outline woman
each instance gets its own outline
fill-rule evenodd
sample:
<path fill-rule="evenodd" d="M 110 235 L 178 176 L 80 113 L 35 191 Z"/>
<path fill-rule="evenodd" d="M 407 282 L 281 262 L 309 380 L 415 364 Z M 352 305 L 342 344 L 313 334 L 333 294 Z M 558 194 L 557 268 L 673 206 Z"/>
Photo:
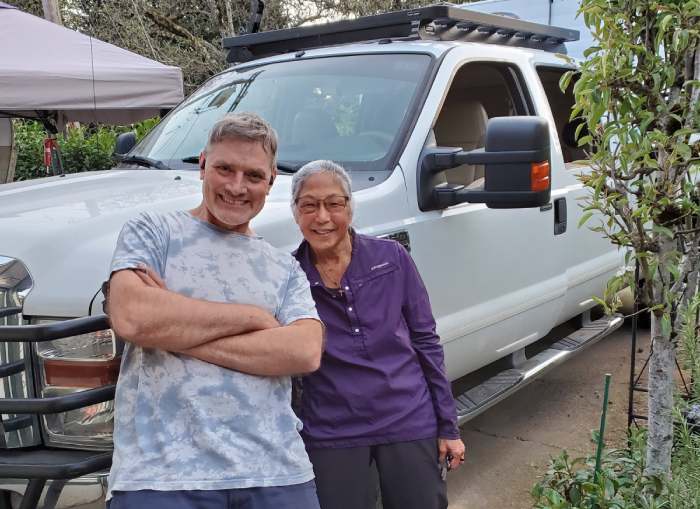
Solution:
<path fill-rule="evenodd" d="M 464 459 L 464 445 L 460 439 L 454 401 L 444 368 L 444 358 L 426 290 L 409 254 L 399 243 L 358 234 L 351 229 L 353 206 L 349 177 L 343 168 L 331 161 L 312 161 L 299 170 L 292 180 L 292 209 L 304 238 L 295 255 L 308 277 L 319 314 L 326 326 L 326 344 L 320 370 L 302 378 L 301 418 L 304 425 L 302 433 L 315 471 L 321 509 L 366 509 L 371 500 L 370 465 L 377 464 L 384 509 L 435 509 L 447 507 L 444 473 L 447 468 L 457 468 Z"/>

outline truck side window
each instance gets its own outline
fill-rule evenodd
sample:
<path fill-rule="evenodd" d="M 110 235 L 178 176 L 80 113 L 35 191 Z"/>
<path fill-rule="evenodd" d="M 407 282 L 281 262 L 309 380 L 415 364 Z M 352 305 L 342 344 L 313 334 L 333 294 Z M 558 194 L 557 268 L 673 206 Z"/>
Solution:
<path fill-rule="evenodd" d="M 459 69 L 454 78 L 433 128 L 435 144 L 439 146 L 460 147 L 465 150 L 483 147 L 488 118 L 499 116 L 530 115 L 532 111 L 531 102 L 527 96 L 519 74 L 513 67 L 505 64 L 485 63 L 467 63 Z M 483 165 L 462 165 L 445 172 L 445 179 L 451 184 L 461 184 L 471 188 L 480 187 L 483 183 L 484 170 Z"/>
<path fill-rule="evenodd" d="M 564 73 L 571 69 L 568 68 L 538 66 L 537 72 L 546 94 L 556 126 L 565 164 L 586 158 L 586 147 L 579 147 L 575 137 L 576 129 L 580 122 L 578 119 L 570 120 L 571 110 L 574 104 L 573 87 L 576 80 L 576 76 L 572 79 L 566 92 L 562 92 L 559 86 L 559 80 Z"/>

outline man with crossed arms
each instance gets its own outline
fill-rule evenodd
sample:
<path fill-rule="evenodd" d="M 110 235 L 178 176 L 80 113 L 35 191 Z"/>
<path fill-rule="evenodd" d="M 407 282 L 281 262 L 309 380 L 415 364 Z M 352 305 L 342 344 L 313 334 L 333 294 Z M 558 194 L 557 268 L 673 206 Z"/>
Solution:
<path fill-rule="evenodd" d="M 276 133 L 264 120 L 250 113 L 226 116 L 214 125 L 199 162 L 204 198 L 195 210 L 144 214 L 128 222 L 120 234 L 112 263 L 108 304 L 112 328 L 126 343 L 115 400 L 114 460 L 109 479 L 110 509 L 184 508 L 318 509 L 312 469 L 299 434 L 300 422 L 291 410 L 291 375 L 316 371 L 320 362 L 323 332 L 304 273 L 291 255 L 273 247 L 252 231 L 249 223 L 261 210 L 276 175 Z"/>

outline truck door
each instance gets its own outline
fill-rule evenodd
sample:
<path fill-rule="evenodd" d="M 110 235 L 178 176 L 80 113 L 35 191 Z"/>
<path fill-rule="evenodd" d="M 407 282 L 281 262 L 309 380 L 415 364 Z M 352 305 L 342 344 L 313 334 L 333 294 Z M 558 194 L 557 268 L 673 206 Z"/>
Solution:
<path fill-rule="evenodd" d="M 439 211 L 421 212 L 417 207 L 415 191 L 413 187 L 412 202 L 416 220 L 407 226 L 412 254 L 427 285 L 447 357 L 448 374 L 453 379 L 495 360 L 517 351 L 548 333 L 559 315 L 565 291 L 564 267 L 555 252 L 554 211 L 551 206 L 531 209 L 495 210 L 480 204 L 462 204 Z M 493 117 L 536 114 L 528 88 L 517 65 L 501 61 L 473 61 L 451 67 L 456 70 L 441 85 L 441 76 L 437 77 L 425 108 L 433 108 L 432 120 L 427 131 L 425 145 L 458 146 L 468 150 L 483 146 L 487 120 Z M 483 184 L 483 167 L 465 165 L 445 172 L 444 178 L 450 183 L 474 187 Z M 441 86 L 443 95 L 432 105 L 431 101 Z M 408 182 L 415 177 L 412 171 L 406 171 Z M 446 60 L 441 69 L 449 68 Z"/>
<path fill-rule="evenodd" d="M 536 66 L 536 74 L 547 100 L 542 103 L 549 108 L 556 130 L 557 138 L 554 142 L 559 142 L 562 161 L 557 166 L 557 188 L 552 190 L 552 203 L 565 205 L 568 218 L 568 231 L 557 238 L 556 247 L 559 253 L 558 257 L 566 261 L 565 268 L 567 285 L 566 296 L 560 316 L 560 321 L 578 313 L 592 305 L 591 297 L 595 295 L 600 296 L 608 280 L 624 265 L 624 251 L 618 249 L 599 233 L 590 230 L 590 226 L 595 226 L 599 220 L 594 217 L 587 226 L 577 227 L 584 212 L 582 206 L 589 193 L 576 177 L 589 169 L 581 160 L 587 159 L 586 148 L 579 147 L 575 136 L 578 123 L 569 119 L 574 100 L 572 89 L 575 79 L 571 83 L 567 91 L 563 93 L 558 85 L 562 75 L 570 69 L 549 64 Z"/>

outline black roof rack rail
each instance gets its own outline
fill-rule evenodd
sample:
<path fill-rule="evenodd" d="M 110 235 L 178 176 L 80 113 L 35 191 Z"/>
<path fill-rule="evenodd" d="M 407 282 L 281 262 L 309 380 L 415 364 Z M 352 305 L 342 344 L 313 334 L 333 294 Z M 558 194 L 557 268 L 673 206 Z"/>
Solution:
<path fill-rule="evenodd" d="M 223 39 L 223 47 L 228 50 L 228 62 L 245 62 L 269 56 L 346 43 L 399 38 L 480 42 L 533 48 L 566 53 L 564 43 L 579 40 L 579 31 L 529 22 L 498 15 L 481 13 L 450 5 L 434 5 L 426 7 L 392 12 L 350 20 L 346 20 L 317 25 L 247 34 Z"/>

